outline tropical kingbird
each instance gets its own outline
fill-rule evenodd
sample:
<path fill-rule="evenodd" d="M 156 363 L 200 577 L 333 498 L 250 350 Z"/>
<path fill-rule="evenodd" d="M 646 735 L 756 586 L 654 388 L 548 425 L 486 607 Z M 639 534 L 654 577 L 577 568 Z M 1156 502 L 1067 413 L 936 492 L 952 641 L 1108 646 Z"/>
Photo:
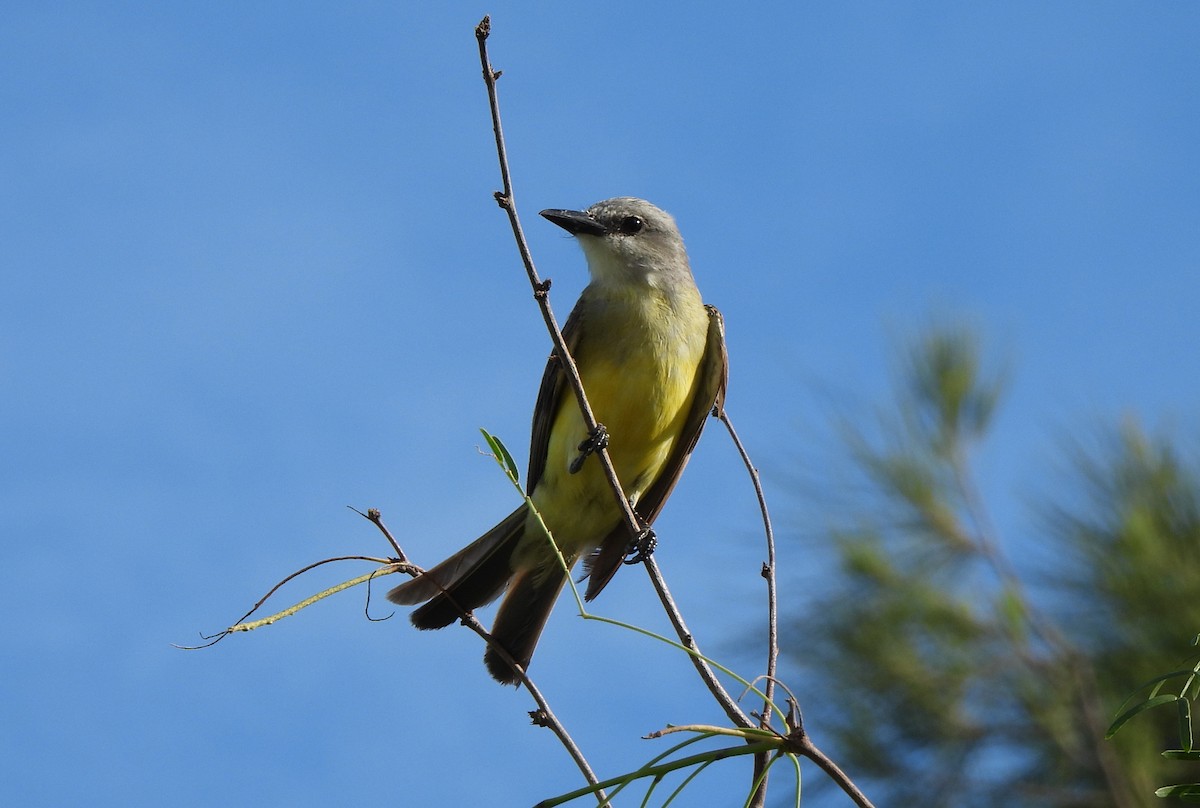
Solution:
<path fill-rule="evenodd" d="M 562 330 L 597 421 L 608 429 L 608 450 L 625 495 L 646 528 L 653 522 L 679 478 L 709 413 L 722 404 L 728 375 L 722 318 L 716 309 L 704 306 L 692 276 L 682 239 L 672 216 L 644 200 L 629 197 L 604 200 L 583 211 L 548 209 L 540 214 L 576 237 L 586 255 L 590 279 Z M 419 629 L 442 628 L 507 591 L 490 634 L 525 669 L 568 574 L 560 564 L 536 515 L 524 504 L 481 537 L 420 576 L 393 589 L 387 597 L 401 605 L 423 604 L 410 617 Z M 584 423 L 578 403 L 556 354 L 547 363 L 534 409 L 526 491 L 571 568 L 583 556 L 589 582 L 585 598 L 594 599 L 620 567 L 633 539 L 598 459 L 581 462 L 595 440 Z M 516 684 L 517 674 L 489 647 L 484 660 L 491 675 L 501 683 Z"/>

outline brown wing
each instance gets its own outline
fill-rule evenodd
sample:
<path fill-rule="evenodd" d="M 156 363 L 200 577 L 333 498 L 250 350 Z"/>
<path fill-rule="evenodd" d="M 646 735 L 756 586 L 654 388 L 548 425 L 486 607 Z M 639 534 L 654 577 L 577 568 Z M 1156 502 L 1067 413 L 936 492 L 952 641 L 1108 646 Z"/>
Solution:
<path fill-rule="evenodd" d="M 679 440 L 660 475 L 639 500 L 635 509 L 646 524 L 651 524 L 657 516 L 677 483 L 710 414 L 723 408 L 728 376 L 728 359 L 725 342 L 723 319 L 716 307 L 706 306 L 709 316 L 709 327 L 705 351 L 700 368 L 700 384 Z M 589 585 L 585 596 L 588 601 L 597 596 L 620 567 L 630 540 L 627 527 L 623 524 L 609 534 L 597 550 L 586 562 Z"/>
<path fill-rule="evenodd" d="M 531 495 L 545 469 L 551 430 L 555 415 L 558 411 L 562 395 L 566 394 L 573 395 L 569 382 L 556 353 L 552 353 L 547 362 L 534 409 L 531 436 L 530 457 L 527 472 L 526 493 Z M 561 330 L 568 350 L 573 356 L 576 351 L 582 331 L 584 301 L 586 294 L 586 289 Z"/>

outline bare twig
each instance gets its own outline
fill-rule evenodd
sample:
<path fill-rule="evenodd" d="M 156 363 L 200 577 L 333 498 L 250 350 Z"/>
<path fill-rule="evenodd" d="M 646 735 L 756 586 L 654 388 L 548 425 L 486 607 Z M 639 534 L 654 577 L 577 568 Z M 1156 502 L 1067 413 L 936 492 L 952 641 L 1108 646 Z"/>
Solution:
<path fill-rule="evenodd" d="M 661 601 L 682 645 L 690 651 L 689 655 L 699 675 L 732 722 L 741 728 L 751 728 L 756 725 L 737 704 L 716 678 L 711 668 L 701 655 L 695 641 L 674 601 L 658 566 L 653 556 L 649 556 L 644 562 L 649 577 Z"/>
<path fill-rule="evenodd" d="M 465 613 L 462 618 L 462 624 L 480 636 L 490 647 L 498 652 L 500 656 L 517 675 L 520 681 L 538 706 L 537 710 L 530 713 L 531 720 L 536 725 L 548 728 L 553 732 L 567 751 L 589 784 L 594 787 L 600 786 L 600 782 L 584 755 L 562 723 L 551 709 L 547 700 L 524 670 L 490 634 L 475 617 L 472 613 Z M 601 788 L 596 794 L 601 806 L 607 802 L 607 797 Z"/>
<path fill-rule="evenodd" d="M 472 613 L 460 607 L 450 598 L 460 613 L 462 624 L 482 638 L 489 647 L 495 650 L 514 672 L 538 706 L 538 710 L 530 714 L 535 724 L 548 728 L 557 736 L 588 782 L 593 786 L 599 785 L 599 781 L 583 754 L 564 726 L 551 709 L 548 702 L 523 669 L 508 653 L 502 645 L 494 641 L 491 635 L 475 617 Z M 402 559 L 404 554 L 394 537 L 383 521 L 380 510 L 372 508 L 365 514 L 355 510 L 377 526 Z M 408 565 L 419 575 L 421 570 L 412 565 Z M 601 790 L 598 794 L 602 800 L 607 799 Z"/>
<path fill-rule="evenodd" d="M 545 323 L 554 344 L 554 353 L 573 389 L 581 410 L 585 425 L 590 433 L 596 433 L 598 422 L 588 402 L 577 367 L 569 351 L 549 302 L 550 281 L 541 279 L 537 271 L 521 225 L 516 207 L 498 105 L 497 80 L 501 73 L 492 69 L 488 55 L 486 42 L 490 32 L 490 17 L 485 17 L 476 28 L 476 32 L 484 78 L 488 92 L 495 139 L 504 190 L 494 193 L 495 202 L 507 213 L 516 243 Z M 637 535 L 641 528 L 638 518 L 625 496 L 606 448 L 600 447 L 594 452 L 601 460 L 603 469 L 631 531 L 631 536 Z"/>
<path fill-rule="evenodd" d="M 499 206 L 506 211 L 516 243 L 544 320 L 555 347 L 555 354 L 574 391 L 586 426 L 591 433 L 595 432 L 598 423 L 588 402 L 578 370 L 570 354 L 550 306 L 548 294 L 549 281 L 542 281 L 538 274 L 518 217 L 502 128 L 496 87 L 500 72 L 492 69 L 486 44 L 490 31 L 490 17 L 485 17 L 475 29 L 483 75 L 487 88 L 503 188 L 494 195 Z M 720 684 L 705 661 L 696 653 L 690 655 L 706 684 L 733 722 L 743 727 L 754 726 Z M 607 450 L 601 447 L 595 453 L 600 462 L 632 537 L 643 529 L 639 519 L 626 498 Z M 655 565 L 647 563 L 646 568 L 681 642 L 695 651 L 696 646 Z"/>
<path fill-rule="evenodd" d="M 805 757 L 811 760 L 852 799 L 859 808 L 874 808 L 873 804 L 845 773 L 813 743 L 804 726 L 802 714 L 795 699 L 789 695 L 788 703 L 789 707 L 787 722 L 789 729 L 785 749 L 789 753 Z"/>
<path fill-rule="evenodd" d="M 813 743 L 805 732 L 797 741 L 796 753 L 811 760 L 846 794 L 850 797 L 859 808 L 874 808 L 873 804 L 848 776 L 840 769 L 834 761 L 827 756 Z"/>
<path fill-rule="evenodd" d="M 389 559 L 355 555 L 351 556 L 332 557 L 312 563 L 290 574 L 276 584 L 254 604 L 252 608 L 229 627 L 215 635 L 201 636 L 209 642 L 195 646 L 174 646 L 182 650 L 199 650 L 213 646 L 233 632 L 243 630 L 238 628 L 245 623 L 246 619 L 256 612 L 282 587 L 296 578 L 316 568 L 326 564 L 343 561 L 355 560 L 370 561 L 388 567 L 396 566 L 397 562 Z M 399 562 L 401 568 L 407 562 Z M 373 574 L 379 574 L 377 569 Z M 396 571 L 405 571 L 401 569 Z"/>
<path fill-rule="evenodd" d="M 776 574 L 776 554 L 773 528 L 757 468 L 753 464 L 726 411 L 722 408 L 714 413 L 727 429 L 749 473 L 758 501 L 764 524 L 767 549 L 767 562 L 763 565 L 762 574 L 767 583 L 769 628 L 767 662 L 764 677 L 767 681 L 765 690 L 767 698 L 763 710 L 762 726 L 768 726 L 776 679 L 777 662 L 779 653 L 778 638 L 778 616 Z"/>
<path fill-rule="evenodd" d="M 398 560 L 402 563 L 407 563 L 407 557 L 398 542 L 391 533 L 381 521 L 381 512 L 375 508 L 369 508 L 365 514 L 352 506 L 347 507 L 377 526 L 383 534 L 396 553 Z M 420 574 L 419 570 L 416 574 Z"/>
<path fill-rule="evenodd" d="M 763 520 L 766 541 L 767 559 L 762 568 L 762 575 L 767 584 L 768 638 L 766 669 L 764 676 L 766 680 L 764 706 L 759 725 L 764 728 L 770 727 L 776 679 L 777 663 L 779 654 L 776 555 L 773 529 L 759 475 L 724 408 L 716 407 L 713 414 L 724 424 L 748 471 L 757 497 Z M 764 775 L 761 786 L 755 796 L 758 806 L 765 802 L 766 782 L 765 772 L 770 762 L 768 753 L 761 753 L 755 757 L 755 771 Z"/>

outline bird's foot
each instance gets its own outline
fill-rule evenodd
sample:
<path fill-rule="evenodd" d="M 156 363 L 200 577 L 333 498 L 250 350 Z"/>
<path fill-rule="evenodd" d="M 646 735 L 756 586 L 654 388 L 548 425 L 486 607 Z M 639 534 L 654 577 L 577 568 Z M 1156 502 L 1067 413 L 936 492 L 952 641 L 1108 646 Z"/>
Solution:
<path fill-rule="evenodd" d="M 609 435 L 603 424 L 598 424 L 588 437 L 577 446 L 580 453 L 572 462 L 569 468 L 570 473 L 574 474 L 579 472 L 588 456 L 608 447 Z"/>
<path fill-rule="evenodd" d="M 622 563 L 629 565 L 641 563 L 648 559 L 653 553 L 657 545 L 657 536 L 651 527 L 647 525 L 631 540 Z"/>

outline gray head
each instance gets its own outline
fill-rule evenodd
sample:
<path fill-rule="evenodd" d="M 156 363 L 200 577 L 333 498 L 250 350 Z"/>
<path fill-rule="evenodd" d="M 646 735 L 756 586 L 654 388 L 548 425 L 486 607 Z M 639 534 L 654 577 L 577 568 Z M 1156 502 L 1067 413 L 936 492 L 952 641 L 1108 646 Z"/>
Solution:
<path fill-rule="evenodd" d="M 541 215 L 576 236 L 586 256 L 593 283 L 629 285 L 635 283 L 668 288 L 684 279 L 691 284 L 691 275 L 683 242 L 674 220 L 670 215 L 647 201 L 632 197 L 619 197 L 598 202 L 584 211 L 550 209 L 541 211 Z"/>

